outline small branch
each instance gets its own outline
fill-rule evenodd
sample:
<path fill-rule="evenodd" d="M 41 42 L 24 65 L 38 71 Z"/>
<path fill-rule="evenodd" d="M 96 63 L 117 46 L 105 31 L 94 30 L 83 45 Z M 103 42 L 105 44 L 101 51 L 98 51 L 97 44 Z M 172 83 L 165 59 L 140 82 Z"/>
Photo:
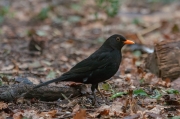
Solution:
<path fill-rule="evenodd" d="M 20 84 L 16 84 L 9 86 L 1 86 L 0 89 L 0 101 L 12 101 L 20 97 L 24 94 L 24 97 L 27 98 L 35 98 L 46 101 L 54 101 L 60 98 L 65 98 L 62 95 L 62 93 L 66 95 L 66 97 L 70 97 L 68 96 L 74 97 L 80 95 L 81 95 L 81 89 L 83 85 L 71 87 L 68 86 L 64 87 L 46 86 L 44 86 L 34 90 L 32 90 L 34 86 L 34 85 L 21 84 L 20 82 Z"/>

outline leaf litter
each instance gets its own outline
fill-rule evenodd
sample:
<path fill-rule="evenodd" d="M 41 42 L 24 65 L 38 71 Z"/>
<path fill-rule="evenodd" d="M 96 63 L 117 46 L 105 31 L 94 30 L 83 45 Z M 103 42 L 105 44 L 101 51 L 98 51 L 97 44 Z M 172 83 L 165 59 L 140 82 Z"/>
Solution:
<path fill-rule="evenodd" d="M 56 1 L 52 2 L 48 1 L 44 1 L 40 2 L 35 0 L 29 1 L 21 1 L 25 7 L 20 7 L 20 5 L 12 1 L 9 11 L 5 14 L 14 13 L 13 17 L 6 16 L 4 21 L 2 23 L 2 28 L 0 31 L 1 44 L 0 45 L 0 69 L 2 85 L 8 85 L 12 84 L 11 79 L 19 77 L 25 77 L 35 84 L 39 82 L 54 78 L 67 71 L 78 62 L 85 58 L 95 51 L 109 35 L 116 33 L 120 33 L 135 41 L 137 43 L 147 47 L 153 47 L 153 44 L 165 39 L 174 40 L 179 39 L 179 11 L 178 6 L 174 4 L 167 6 L 162 6 L 161 10 L 162 14 L 170 14 L 169 17 L 172 21 L 165 18 L 155 10 L 150 9 L 142 2 L 143 8 L 137 6 L 131 7 L 133 3 L 125 3 L 119 8 L 120 12 L 115 18 L 110 18 L 103 10 L 99 10 L 94 1 L 90 1 L 80 2 L 76 1 L 70 2 Z M 66 99 L 47 103 L 33 99 L 28 101 L 24 100 L 17 100 L 16 103 L 6 102 L 0 102 L 1 115 L 0 118 L 4 118 L 8 116 L 16 119 L 29 118 L 72 118 L 76 119 L 95 118 L 122 118 L 126 119 L 147 118 L 176 118 L 180 115 L 179 102 L 179 92 L 180 90 L 178 80 L 171 82 L 170 79 L 163 80 L 151 73 L 147 72 L 143 65 L 147 54 L 140 50 L 132 51 L 125 48 L 123 51 L 123 60 L 121 64 L 120 69 L 114 77 L 101 85 L 99 88 L 110 102 L 110 105 L 105 105 L 102 99 L 98 95 L 98 100 L 101 105 L 100 107 L 91 106 L 92 101 L 92 97 L 85 95 L 72 98 L 66 97 Z M 144 15 L 137 13 L 139 20 L 127 15 L 122 12 L 139 11 L 144 9 L 155 13 Z M 7 81 L 5 81 L 3 77 L 5 77 L 8 76 Z M 68 85 L 73 85 L 70 83 L 65 83 Z M 83 90 L 84 93 L 89 92 Z"/>

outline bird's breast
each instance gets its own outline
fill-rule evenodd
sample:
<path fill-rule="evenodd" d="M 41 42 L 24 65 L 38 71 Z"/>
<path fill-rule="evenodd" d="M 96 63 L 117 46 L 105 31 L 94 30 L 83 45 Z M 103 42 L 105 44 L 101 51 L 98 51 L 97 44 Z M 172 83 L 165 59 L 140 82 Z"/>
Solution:
<path fill-rule="evenodd" d="M 92 70 L 91 76 L 90 74 L 86 80 L 83 81 L 87 81 L 83 83 L 92 83 L 90 84 L 102 82 L 110 78 L 118 71 L 121 60 L 121 53 L 120 55 L 119 51 L 114 51 L 112 52 L 107 56 L 101 59 L 100 61 L 106 60 L 104 65 L 103 65 L 99 67 L 93 71 Z"/>

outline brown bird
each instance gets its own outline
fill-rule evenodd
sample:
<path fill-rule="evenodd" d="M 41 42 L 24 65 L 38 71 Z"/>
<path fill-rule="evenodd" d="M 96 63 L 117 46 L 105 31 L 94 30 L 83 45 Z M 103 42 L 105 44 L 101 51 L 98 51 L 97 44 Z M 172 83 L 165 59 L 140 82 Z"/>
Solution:
<path fill-rule="evenodd" d="M 126 38 L 121 35 L 116 34 L 111 36 L 110 36 L 97 51 L 96 51 L 87 58 L 78 63 L 67 72 L 62 75 L 58 78 L 45 82 L 34 87 L 34 89 L 38 88 L 42 86 L 47 85 L 54 82 L 67 81 L 79 82 L 81 83 L 88 84 L 92 84 L 91 89 L 94 96 L 94 100 L 93 104 L 97 103 L 96 96 L 94 92 L 96 88 L 99 94 L 100 92 L 101 97 L 106 101 L 102 94 L 101 93 L 98 88 L 98 83 L 102 82 L 112 77 L 118 70 L 121 62 L 122 56 L 121 51 L 122 47 L 126 44 L 134 44 L 134 42 L 126 39 Z"/>

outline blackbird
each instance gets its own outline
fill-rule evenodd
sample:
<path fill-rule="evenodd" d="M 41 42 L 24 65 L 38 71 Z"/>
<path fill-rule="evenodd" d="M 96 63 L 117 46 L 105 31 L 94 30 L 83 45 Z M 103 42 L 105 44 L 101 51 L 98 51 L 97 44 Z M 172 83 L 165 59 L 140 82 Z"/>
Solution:
<path fill-rule="evenodd" d="M 98 83 L 102 82 L 112 77 L 118 70 L 121 62 L 122 56 L 121 51 L 122 47 L 126 44 L 134 44 L 134 42 L 130 40 L 128 40 L 124 37 L 121 35 L 116 34 L 111 36 L 110 36 L 97 51 L 96 51 L 87 58 L 78 63 L 67 72 L 63 74 L 58 78 L 42 83 L 34 87 L 33 89 L 39 88 L 39 87 L 50 84 L 50 83 L 64 81 L 70 81 L 82 83 L 87 84 L 92 84 L 91 86 L 91 90 L 94 97 L 94 99 L 93 104 L 97 103 L 96 96 L 94 92 L 95 90 L 96 89 L 103 99 L 106 101 L 106 100 L 100 92 L 98 88 Z"/>

